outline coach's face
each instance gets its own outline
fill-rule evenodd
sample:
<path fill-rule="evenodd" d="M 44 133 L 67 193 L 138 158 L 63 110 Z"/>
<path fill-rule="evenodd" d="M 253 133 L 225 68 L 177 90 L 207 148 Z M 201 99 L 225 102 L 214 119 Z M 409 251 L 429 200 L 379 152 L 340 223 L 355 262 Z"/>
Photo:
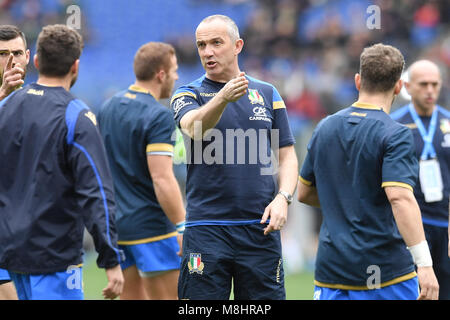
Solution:
<path fill-rule="evenodd" d="M 209 79 L 220 82 L 226 82 L 236 76 L 237 62 L 237 57 L 242 49 L 243 41 L 240 39 L 235 40 L 231 39 L 229 30 L 226 23 L 220 20 L 214 20 L 209 22 L 204 22 L 199 25 L 196 31 L 196 42 L 200 59 L 203 66 Z"/>
<path fill-rule="evenodd" d="M 442 83 L 439 69 L 433 64 L 425 62 L 421 62 L 413 67 L 409 75 L 409 81 L 405 85 L 406 88 L 416 106 L 423 110 L 432 110 L 438 99 Z"/>
<path fill-rule="evenodd" d="M 12 68 L 16 65 L 24 70 L 23 78 L 25 78 L 27 64 L 28 64 L 30 56 L 30 52 L 25 47 L 24 41 L 21 37 L 17 37 L 17 38 L 5 41 L 0 41 L 0 85 L 2 84 L 4 69 L 6 66 L 7 60 L 12 52 L 14 59 L 13 57 Z"/>

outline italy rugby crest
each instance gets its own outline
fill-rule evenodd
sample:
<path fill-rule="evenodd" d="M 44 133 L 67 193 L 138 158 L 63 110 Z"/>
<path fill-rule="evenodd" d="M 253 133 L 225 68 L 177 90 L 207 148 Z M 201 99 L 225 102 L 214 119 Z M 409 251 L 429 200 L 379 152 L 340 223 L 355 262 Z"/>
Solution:
<path fill-rule="evenodd" d="M 189 273 L 194 273 L 203 274 L 204 264 L 201 260 L 201 254 L 199 253 L 190 253 L 190 258 L 188 264 Z"/>
<path fill-rule="evenodd" d="M 254 89 L 248 89 L 249 94 L 248 95 L 249 101 L 250 99 L 251 104 L 259 104 L 264 105 L 264 101 L 263 97 L 259 94 L 258 90 Z"/>
<path fill-rule="evenodd" d="M 440 124 L 440 128 L 443 134 L 445 134 L 450 133 L 450 120 L 448 119 L 441 119 Z"/>

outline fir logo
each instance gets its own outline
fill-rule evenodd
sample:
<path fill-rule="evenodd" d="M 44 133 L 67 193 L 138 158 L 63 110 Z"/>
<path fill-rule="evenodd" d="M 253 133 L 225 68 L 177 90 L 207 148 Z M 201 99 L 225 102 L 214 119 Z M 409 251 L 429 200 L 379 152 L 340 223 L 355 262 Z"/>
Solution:
<path fill-rule="evenodd" d="M 190 253 L 190 258 L 188 264 L 189 273 L 191 274 L 195 272 L 195 273 L 202 274 L 203 272 L 204 267 L 204 263 L 201 260 L 201 254 L 199 253 Z"/>
<path fill-rule="evenodd" d="M 248 89 L 249 94 L 248 95 L 249 101 L 250 99 L 251 104 L 259 104 L 264 105 L 264 101 L 263 97 L 259 94 L 258 90 L 254 89 Z"/>
<path fill-rule="evenodd" d="M 440 128 L 443 134 L 445 134 L 450 133 L 450 120 L 448 119 L 441 119 L 440 126 Z"/>

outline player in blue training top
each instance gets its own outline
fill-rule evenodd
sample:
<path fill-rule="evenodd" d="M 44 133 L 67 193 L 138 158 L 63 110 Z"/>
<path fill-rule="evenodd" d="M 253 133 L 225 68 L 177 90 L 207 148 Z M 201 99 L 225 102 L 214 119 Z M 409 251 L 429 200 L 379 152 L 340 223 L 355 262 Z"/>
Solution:
<path fill-rule="evenodd" d="M 23 85 L 26 72 L 26 68 L 28 64 L 30 56 L 30 52 L 27 48 L 26 39 L 24 34 L 20 29 L 15 26 L 9 25 L 0 25 L 0 102 L 15 90 Z M 0 269 L 0 300 L 6 300 L 17 299 L 17 295 L 14 287 L 10 279 L 9 274 L 6 270 Z"/>
<path fill-rule="evenodd" d="M 8 271 L 16 287 L 19 299 L 47 300 L 60 299 L 83 299 L 82 276 L 82 254 L 83 234 L 85 226 L 93 237 L 96 249 L 99 254 L 97 261 L 98 266 L 105 269 L 109 284 L 103 291 L 104 298 L 114 298 L 120 294 L 123 284 L 123 276 L 119 265 L 123 258 L 116 245 L 117 237 L 115 230 L 113 185 L 102 140 L 96 125 L 95 116 L 84 103 L 74 97 L 69 91 L 77 78 L 82 47 L 82 38 L 77 32 L 63 25 L 45 26 L 37 38 L 37 53 L 34 57 L 34 62 L 39 74 L 38 81 L 14 92 L 0 102 L 0 177 L 0 266 Z"/>
<path fill-rule="evenodd" d="M 414 189 L 414 193 L 422 213 L 422 219 L 427 240 L 429 244 L 435 273 L 439 283 L 439 299 L 450 300 L 450 277 L 449 232 L 450 156 L 450 112 L 442 107 L 436 104 L 442 84 L 441 76 L 438 67 L 429 60 L 421 60 L 412 64 L 408 71 L 409 78 L 405 86 L 410 95 L 412 100 L 410 104 L 403 107 L 391 114 L 392 118 L 410 128 L 414 136 L 416 154 L 420 164 L 419 182 Z"/>
<path fill-rule="evenodd" d="M 142 46 L 135 55 L 134 64 L 136 82 L 126 90 L 117 94 L 106 102 L 99 111 L 98 118 L 101 133 L 104 139 L 114 180 L 117 204 L 117 224 L 120 248 L 124 250 L 126 259 L 122 266 L 124 272 L 125 284 L 121 299 L 177 299 L 177 284 L 179 275 L 182 235 L 184 230 L 185 212 L 181 192 L 173 171 L 173 156 L 176 128 L 171 110 L 157 102 L 161 98 L 169 98 L 175 82 L 178 78 L 177 71 L 178 66 L 174 48 L 167 43 L 151 42 Z"/>
<path fill-rule="evenodd" d="M 206 18 L 197 26 L 196 41 L 201 62 L 207 74 L 195 81 L 178 89 L 172 98 L 171 103 L 176 121 L 186 136 L 188 164 L 186 189 L 187 199 L 187 219 L 183 245 L 183 253 L 178 290 L 180 299 L 229 299 L 233 280 L 234 299 L 285 299 L 284 279 L 280 232 L 287 219 L 287 210 L 296 186 L 296 178 L 297 160 L 294 148 L 294 139 L 290 129 L 285 105 L 276 89 L 271 85 L 247 76 L 239 70 L 238 55 L 244 46 L 236 25 L 228 16 L 216 15 Z M 271 148 L 279 155 L 278 182 L 271 167 Z"/>
<path fill-rule="evenodd" d="M 402 85 L 400 78 L 404 65 L 404 60 L 400 51 L 391 46 L 377 44 L 364 49 L 360 57 L 360 73 L 355 75 L 355 83 L 360 97 L 353 105 L 322 120 L 315 130 L 308 146 L 308 152 L 300 173 L 298 188 L 298 200 L 307 204 L 322 207 L 323 221 L 320 231 L 315 270 L 315 299 L 438 299 L 438 285 L 432 267 L 432 261 L 420 219 L 420 210 L 413 194 L 418 168 L 415 156 L 412 135 L 409 129 L 393 121 L 388 114 L 395 96 L 400 92 Z M 417 276 L 413 264 L 417 264 Z"/>

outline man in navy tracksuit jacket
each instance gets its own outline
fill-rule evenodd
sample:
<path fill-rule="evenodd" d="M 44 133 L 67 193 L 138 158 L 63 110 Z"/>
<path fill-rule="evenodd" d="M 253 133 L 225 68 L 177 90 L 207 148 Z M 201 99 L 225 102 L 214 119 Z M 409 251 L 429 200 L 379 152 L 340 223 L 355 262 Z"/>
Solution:
<path fill-rule="evenodd" d="M 20 299 L 83 299 L 81 280 L 82 246 L 84 226 L 92 234 L 98 254 L 97 266 L 107 269 L 108 285 L 103 292 L 105 298 L 113 298 L 121 293 L 123 285 L 123 278 L 119 264 L 122 260 L 122 253 L 118 250 L 114 216 L 115 207 L 112 180 L 105 152 L 94 115 L 84 103 L 74 97 L 69 90 L 76 80 L 82 45 L 81 35 L 62 25 L 46 26 L 39 35 L 34 61 L 39 73 L 38 81 L 15 92 L 0 102 L 0 211 L 0 268 L 7 269 L 14 283 Z"/>

